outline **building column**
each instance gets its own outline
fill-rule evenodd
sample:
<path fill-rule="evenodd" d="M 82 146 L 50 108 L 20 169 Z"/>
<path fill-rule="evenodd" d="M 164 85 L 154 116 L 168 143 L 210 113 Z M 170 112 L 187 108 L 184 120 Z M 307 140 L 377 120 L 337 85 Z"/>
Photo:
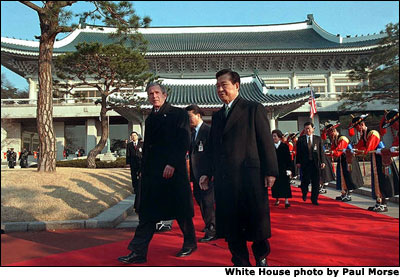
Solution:
<path fill-rule="evenodd" d="M 128 138 L 130 135 L 134 130 L 134 125 L 133 121 L 128 121 Z"/>
<path fill-rule="evenodd" d="M 96 146 L 97 142 L 97 135 L 96 120 L 94 119 L 87 119 L 86 122 L 86 147 L 85 151 L 86 155 Z"/>
<path fill-rule="evenodd" d="M 333 98 L 337 97 L 332 94 L 335 93 L 334 80 L 332 74 L 332 72 L 329 72 L 328 75 L 327 82 L 328 86 L 327 87 L 327 91 L 325 96 L 328 98 L 331 97 L 329 98 Z"/>
<path fill-rule="evenodd" d="M 268 111 L 267 113 L 267 117 L 269 121 L 270 129 L 270 131 L 272 131 L 276 129 L 277 127 L 277 121 L 274 115 L 274 112 L 272 111 Z"/>
<path fill-rule="evenodd" d="M 295 73 L 293 73 L 291 77 L 291 89 L 294 89 L 297 85 L 297 77 Z"/>
<path fill-rule="evenodd" d="M 29 88 L 29 99 L 32 100 L 37 100 L 37 85 L 35 81 L 30 78 L 28 78 Z"/>
<path fill-rule="evenodd" d="M 54 122 L 54 127 L 56 138 L 56 160 L 60 160 L 64 159 L 63 150 L 64 152 L 65 146 L 65 126 L 64 122 Z"/>

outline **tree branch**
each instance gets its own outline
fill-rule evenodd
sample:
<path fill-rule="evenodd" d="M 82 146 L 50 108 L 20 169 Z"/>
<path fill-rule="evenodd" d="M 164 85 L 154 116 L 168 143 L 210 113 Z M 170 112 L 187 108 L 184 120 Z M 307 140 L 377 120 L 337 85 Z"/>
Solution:
<path fill-rule="evenodd" d="M 39 14 L 44 12 L 43 8 L 40 7 L 36 5 L 30 1 L 18 1 L 21 3 L 38 12 Z"/>

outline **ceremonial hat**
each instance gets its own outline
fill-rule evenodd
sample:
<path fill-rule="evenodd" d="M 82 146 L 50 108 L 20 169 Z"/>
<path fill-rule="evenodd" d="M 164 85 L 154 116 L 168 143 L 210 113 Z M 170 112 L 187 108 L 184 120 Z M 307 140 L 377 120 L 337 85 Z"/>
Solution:
<path fill-rule="evenodd" d="M 298 134 L 299 136 L 299 132 L 295 132 L 297 133 L 290 133 L 287 139 L 288 140 L 293 140 Z"/>
<path fill-rule="evenodd" d="M 349 130 L 349 135 L 352 136 L 355 134 L 354 127 L 362 122 L 367 118 L 369 114 L 364 114 L 366 115 L 362 115 L 355 117 L 352 114 L 352 120 L 348 128 Z"/>
<path fill-rule="evenodd" d="M 390 111 L 386 113 L 385 112 L 384 118 L 385 116 L 385 120 L 383 125 L 382 128 L 387 128 L 389 127 L 395 122 L 399 119 L 399 113 L 398 109 L 394 109 Z"/>
<path fill-rule="evenodd" d="M 326 136 L 328 132 L 334 129 L 335 129 L 340 126 L 340 123 L 334 124 L 332 124 L 327 122 L 326 121 L 325 126 L 321 133 L 321 138 L 324 140 L 328 139 L 327 138 L 327 136 Z"/>

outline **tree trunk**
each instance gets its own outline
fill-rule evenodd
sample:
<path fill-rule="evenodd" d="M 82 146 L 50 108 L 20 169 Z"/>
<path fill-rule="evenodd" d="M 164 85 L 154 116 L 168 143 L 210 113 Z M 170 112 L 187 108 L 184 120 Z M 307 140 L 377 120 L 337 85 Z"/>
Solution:
<path fill-rule="evenodd" d="M 108 138 L 109 130 L 109 126 L 108 119 L 106 115 L 107 111 L 106 106 L 106 96 L 102 94 L 102 102 L 101 104 L 102 106 L 100 114 L 101 122 L 101 136 L 100 140 L 96 146 L 89 152 L 87 160 L 87 167 L 90 168 L 96 168 L 96 164 L 95 161 L 96 157 L 104 148 L 106 144 Z"/>
<path fill-rule="evenodd" d="M 53 122 L 53 116 L 52 67 L 51 69 L 53 49 L 56 34 L 52 34 L 50 30 L 50 23 L 44 23 L 41 20 L 41 34 L 39 50 L 39 88 L 37 106 L 37 128 L 39 139 L 39 148 L 38 171 L 43 172 L 54 172 L 56 169 L 56 143 Z"/>

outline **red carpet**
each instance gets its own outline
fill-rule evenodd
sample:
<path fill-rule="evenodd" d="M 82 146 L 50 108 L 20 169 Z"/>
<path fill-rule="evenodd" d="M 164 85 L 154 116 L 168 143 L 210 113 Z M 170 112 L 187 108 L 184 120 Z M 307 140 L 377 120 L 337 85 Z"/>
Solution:
<path fill-rule="evenodd" d="M 278 207 L 272 206 L 275 201 L 270 200 L 271 210 L 272 237 L 270 241 L 272 250 L 268 259 L 270 266 L 399 266 L 399 220 L 388 216 L 367 211 L 320 195 L 320 206 L 311 205 L 309 199 L 305 204 L 301 199 L 301 194 L 298 188 L 292 188 L 293 196 L 290 209 L 285 209 L 282 204 Z M 2 235 L 2 265 L 11 266 L 125 266 L 117 261 L 116 257 L 130 253 L 126 248 L 133 233 L 132 231 L 115 229 L 109 230 L 68 230 L 52 232 L 41 232 L 30 234 L 30 238 L 26 238 L 29 234 L 15 233 Z M 179 250 L 183 241 L 178 225 L 175 221 L 173 231 L 158 234 L 154 236 L 149 249 L 148 262 L 141 266 L 232 266 L 230 254 L 225 241 L 221 240 L 198 244 L 198 250 L 188 257 L 180 258 L 174 256 Z M 199 231 L 204 227 L 198 206 L 196 205 L 194 220 L 198 239 L 205 234 Z M 254 264 L 252 256 L 250 261 Z"/>

